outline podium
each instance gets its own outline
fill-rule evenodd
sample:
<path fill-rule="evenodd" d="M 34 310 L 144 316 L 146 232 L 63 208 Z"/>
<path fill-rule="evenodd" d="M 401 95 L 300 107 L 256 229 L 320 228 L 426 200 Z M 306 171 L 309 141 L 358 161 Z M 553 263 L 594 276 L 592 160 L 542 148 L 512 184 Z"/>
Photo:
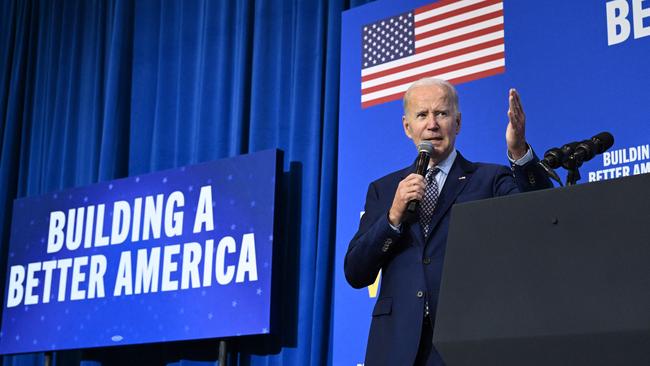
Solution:
<path fill-rule="evenodd" d="M 448 366 L 478 365 L 483 366 L 575 366 L 650 365 L 650 173 L 621 179 L 527 193 L 457 205 L 453 208 L 434 332 L 434 343 Z"/>

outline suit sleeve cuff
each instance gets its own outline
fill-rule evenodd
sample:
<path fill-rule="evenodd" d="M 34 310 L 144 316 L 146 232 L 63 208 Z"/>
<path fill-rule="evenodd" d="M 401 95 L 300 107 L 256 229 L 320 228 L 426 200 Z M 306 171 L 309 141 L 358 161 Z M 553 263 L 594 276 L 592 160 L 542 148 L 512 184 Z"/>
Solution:
<path fill-rule="evenodd" d="M 512 165 L 522 166 L 528 163 L 533 160 L 534 156 L 532 149 L 529 144 L 525 155 L 520 158 L 516 160 L 514 160 L 510 155 L 508 151 L 507 154 L 509 160 Z"/>
<path fill-rule="evenodd" d="M 397 234 L 401 234 L 402 230 L 401 231 L 402 225 L 403 224 L 393 225 L 388 219 L 388 223 L 391 229 Z"/>

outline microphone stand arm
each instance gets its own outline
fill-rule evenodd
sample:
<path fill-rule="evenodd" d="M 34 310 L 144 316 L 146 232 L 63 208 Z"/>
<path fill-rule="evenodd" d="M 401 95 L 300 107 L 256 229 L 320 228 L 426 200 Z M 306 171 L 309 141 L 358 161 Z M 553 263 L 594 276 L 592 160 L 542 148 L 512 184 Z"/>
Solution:
<path fill-rule="evenodd" d="M 566 179 L 566 186 L 576 185 L 577 181 L 581 179 L 581 176 L 579 170 L 583 162 L 574 155 L 573 155 L 562 165 L 568 172 Z"/>
<path fill-rule="evenodd" d="M 563 186 L 560 178 L 556 172 L 549 166 L 543 161 L 538 162 L 538 164 L 543 168 L 549 178 L 553 179 L 555 181 L 561 186 Z"/>

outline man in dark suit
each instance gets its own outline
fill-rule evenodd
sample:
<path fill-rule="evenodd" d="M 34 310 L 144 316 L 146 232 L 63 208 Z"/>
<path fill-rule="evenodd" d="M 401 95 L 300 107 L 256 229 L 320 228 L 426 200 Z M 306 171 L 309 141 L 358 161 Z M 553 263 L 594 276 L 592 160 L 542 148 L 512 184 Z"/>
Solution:
<path fill-rule="evenodd" d="M 518 93 L 514 89 L 510 90 L 506 138 L 511 167 L 466 161 L 455 148 L 455 140 L 461 128 L 461 114 L 459 110 L 457 93 L 450 83 L 437 79 L 423 79 L 410 86 L 404 97 L 404 115 L 402 119 L 405 135 L 417 145 L 423 141 L 431 141 L 433 148 L 426 178 L 414 173 L 414 165 L 387 175 L 371 183 L 366 197 L 365 212 L 361 219 L 359 230 L 349 244 L 344 266 L 347 281 L 355 288 L 363 288 L 373 283 L 381 269 L 381 290 L 374 308 L 366 353 L 365 366 L 390 365 L 415 365 L 440 366 L 445 365 L 431 342 L 450 217 L 450 209 L 453 204 L 537 189 L 551 187 L 550 181 L 537 166 L 537 159 L 525 140 L 525 118 Z M 406 208 L 410 200 L 420 201 L 416 220 L 407 221 Z"/>

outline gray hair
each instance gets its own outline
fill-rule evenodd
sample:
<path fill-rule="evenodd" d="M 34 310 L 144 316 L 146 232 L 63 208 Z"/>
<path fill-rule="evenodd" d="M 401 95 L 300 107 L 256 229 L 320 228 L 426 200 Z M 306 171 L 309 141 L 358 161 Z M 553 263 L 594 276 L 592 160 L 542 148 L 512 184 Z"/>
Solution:
<path fill-rule="evenodd" d="M 429 77 L 430 78 L 424 78 L 417 81 L 410 85 L 403 97 L 403 108 L 405 116 L 408 101 L 411 92 L 414 88 L 422 86 L 439 86 L 447 90 L 447 94 L 451 99 L 454 114 L 459 113 L 459 106 L 458 95 L 455 88 L 452 84 L 447 81 L 442 79 Z"/>

